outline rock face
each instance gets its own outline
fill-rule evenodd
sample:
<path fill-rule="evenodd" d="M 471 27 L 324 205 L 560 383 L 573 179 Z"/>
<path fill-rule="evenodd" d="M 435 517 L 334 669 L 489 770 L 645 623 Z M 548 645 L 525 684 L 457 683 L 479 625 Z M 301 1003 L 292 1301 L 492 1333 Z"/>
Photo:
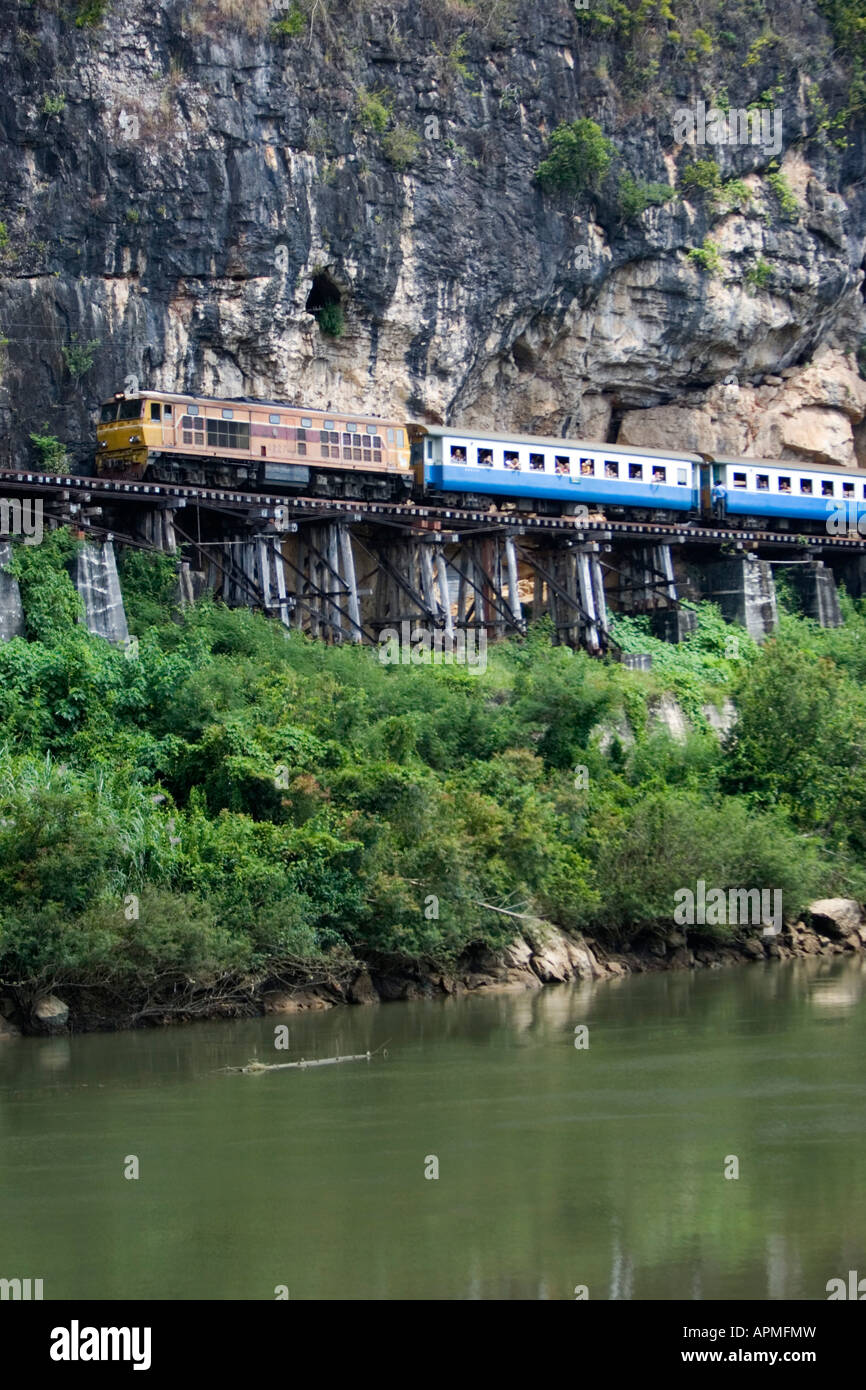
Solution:
<path fill-rule="evenodd" d="M 106 0 L 103 22 L 91 23 L 96 6 L 0 0 L 4 80 L 0 94 L 0 333 L 5 339 L 0 387 L 0 462 L 31 461 L 30 431 L 57 434 L 78 464 L 91 453 L 96 404 L 133 377 L 154 388 L 351 405 L 371 412 L 605 439 L 851 463 L 861 456 L 866 392 L 854 356 L 865 333 L 861 286 L 866 216 L 866 141 L 826 141 L 816 123 L 821 100 L 837 110 L 851 76 L 833 57 L 834 40 L 813 1 L 774 12 L 770 41 L 759 6 L 724 14 L 726 31 L 703 56 L 652 14 L 631 43 L 569 0 L 351 0 L 296 0 L 280 7 L 255 0 Z M 543 193 L 533 178 L 555 126 L 582 117 L 597 119 L 618 149 L 614 172 L 676 186 L 677 197 L 631 216 L 608 194 Z M 769 151 L 761 145 L 682 145 L 675 112 L 722 88 L 744 109 L 784 73 L 780 168 L 797 204 L 786 208 L 774 187 Z M 709 156 L 740 189 L 716 201 L 687 191 L 684 165 Z M 313 311 L 338 299 L 346 320 L 342 337 L 324 337 Z M 687 254 L 711 238 L 721 266 L 712 274 Z"/>

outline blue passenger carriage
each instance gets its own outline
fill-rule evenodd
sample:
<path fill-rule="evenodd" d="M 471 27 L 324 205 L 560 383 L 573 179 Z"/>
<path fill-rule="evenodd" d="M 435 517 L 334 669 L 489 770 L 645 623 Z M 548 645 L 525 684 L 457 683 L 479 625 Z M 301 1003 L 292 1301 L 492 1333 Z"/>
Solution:
<path fill-rule="evenodd" d="M 685 452 L 668 452 L 544 437 L 465 431 L 450 427 L 410 425 L 412 461 L 418 483 L 424 490 L 453 495 L 456 504 L 471 505 L 469 499 L 491 497 L 530 500 L 541 509 L 560 512 L 569 504 L 586 504 L 616 515 L 618 508 L 639 509 L 647 513 L 698 512 L 701 457 Z"/>
<path fill-rule="evenodd" d="M 721 457 L 703 464 L 701 471 L 702 509 L 706 518 L 721 521 L 728 519 L 741 526 L 755 523 L 766 529 L 831 530 L 841 516 L 855 523 L 866 514 L 866 470 L 785 460 L 770 461 Z"/>

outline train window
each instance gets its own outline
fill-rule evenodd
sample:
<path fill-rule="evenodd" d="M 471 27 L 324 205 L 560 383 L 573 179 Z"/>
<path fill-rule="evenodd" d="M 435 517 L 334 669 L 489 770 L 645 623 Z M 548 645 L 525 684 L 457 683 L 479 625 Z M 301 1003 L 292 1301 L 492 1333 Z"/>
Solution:
<path fill-rule="evenodd" d="M 248 423 L 213 419 L 206 420 L 208 448 L 223 448 L 248 450 L 250 442 L 250 427 Z"/>
<path fill-rule="evenodd" d="M 605 460 L 604 468 L 605 472 L 604 474 L 606 478 L 619 478 L 619 464 L 615 461 Z"/>
<path fill-rule="evenodd" d="M 740 488 L 745 489 L 747 486 L 747 475 L 743 472 L 733 472 L 733 484 L 735 488 Z"/>
<path fill-rule="evenodd" d="M 832 480 L 822 480 L 821 489 L 822 496 L 834 497 L 834 484 Z"/>
<path fill-rule="evenodd" d="M 663 466 L 653 466 L 652 471 L 652 483 L 662 483 L 666 482 L 666 468 Z"/>
<path fill-rule="evenodd" d="M 312 428 L 312 419 L 303 419 L 302 417 L 301 424 L 302 428 L 306 430 Z"/>
<path fill-rule="evenodd" d="M 801 494 L 811 495 L 813 490 L 812 478 L 800 478 L 800 490 Z"/>
<path fill-rule="evenodd" d="M 139 399 L 131 400 L 121 400 L 118 419 L 123 421 L 130 420 L 138 420 L 141 418 L 142 406 L 143 402 Z"/>
<path fill-rule="evenodd" d="M 378 430 L 378 426 L 374 424 L 367 424 L 365 428 L 367 435 L 376 435 Z"/>
<path fill-rule="evenodd" d="M 389 444 L 394 444 L 394 432 L 393 428 L 387 428 L 387 440 Z"/>
<path fill-rule="evenodd" d="M 151 420 L 160 421 L 161 417 L 161 408 L 159 403 L 155 402 L 151 402 L 150 409 L 150 416 Z"/>
<path fill-rule="evenodd" d="M 757 475 L 756 480 L 757 490 L 769 490 L 769 475 Z"/>
<path fill-rule="evenodd" d="M 511 469 L 519 469 L 520 460 L 518 451 L 510 450 L 504 450 L 504 463 L 506 468 Z"/>
<path fill-rule="evenodd" d="M 397 443 L 400 448 L 404 447 L 404 433 L 402 429 L 397 430 Z"/>
<path fill-rule="evenodd" d="M 351 433 L 357 433 L 358 429 L 357 423 L 353 422 L 348 422 L 346 426 L 346 430 Z"/>
<path fill-rule="evenodd" d="M 199 417 L 186 416 L 182 417 L 180 422 L 182 430 L 182 441 L 185 445 L 204 446 L 204 420 Z"/>
<path fill-rule="evenodd" d="M 677 486 L 688 486 L 688 470 L 685 468 L 681 468 L 677 470 Z"/>
<path fill-rule="evenodd" d="M 791 481 L 790 477 L 786 477 L 780 476 L 778 480 L 779 491 L 785 493 L 791 493 Z"/>
<path fill-rule="evenodd" d="M 104 424 L 114 421 L 116 416 L 117 406 L 117 402 L 111 402 L 101 406 L 100 419 L 100 423 Z"/>
<path fill-rule="evenodd" d="M 493 467 L 493 453 L 492 449 L 479 447 L 477 453 L 479 466 L 489 467 Z"/>
<path fill-rule="evenodd" d="M 198 405 L 189 405 L 187 412 L 189 415 L 194 416 L 200 414 Z"/>
<path fill-rule="evenodd" d="M 270 414 L 268 418 L 270 425 L 280 425 L 280 416 L 277 414 Z"/>
<path fill-rule="evenodd" d="M 173 407 L 169 404 L 164 405 L 164 416 L 167 418 L 171 417 L 173 413 Z"/>
<path fill-rule="evenodd" d="M 580 458 L 580 472 L 582 476 L 594 476 L 594 460 L 591 458 Z"/>
<path fill-rule="evenodd" d="M 542 453 L 532 452 L 529 455 L 529 461 L 530 469 L 537 471 L 544 471 L 545 465 L 545 457 Z"/>
<path fill-rule="evenodd" d="M 568 456 L 555 456 L 555 470 L 558 475 L 568 475 L 570 472 L 570 461 Z"/>
<path fill-rule="evenodd" d="M 628 475 L 630 480 L 642 480 L 643 476 L 643 466 L 640 464 L 632 463 L 628 465 L 629 471 Z"/>
<path fill-rule="evenodd" d="M 467 459 L 467 455 L 466 448 L 459 446 L 451 446 L 451 455 L 452 461 L 460 463 L 466 463 Z"/>
<path fill-rule="evenodd" d="M 335 430 L 336 426 L 335 421 L 327 419 L 323 421 L 323 426 L 325 430 L 331 431 Z"/>
<path fill-rule="evenodd" d="M 842 482 L 842 490 L 843 496 L 854 496 L 855 488 L 853 483 L 847 482 Z"/>
<path fill-rule="evenodd" d="M 229 420 L 233 419 L 233 409 L 222 409 L 221 414 L 222 419 Z"/>

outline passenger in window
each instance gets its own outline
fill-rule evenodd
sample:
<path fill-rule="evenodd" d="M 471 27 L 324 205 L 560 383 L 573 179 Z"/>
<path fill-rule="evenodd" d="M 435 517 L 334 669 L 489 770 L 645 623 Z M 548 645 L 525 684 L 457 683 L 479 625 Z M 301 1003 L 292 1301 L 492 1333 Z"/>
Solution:
<path fill-rule="evenodd" d="M 493 453 L 492 449 L 486 448 L 479 448 L 478 453 L 478 462 L 480 466 L 488 467 L 493 465 Z"/>
<path fill-rule="evenodd" d="M 652 470 L 652 479 L 653 483 L 664 483 L 666 479 L 666 471 L 664 467 L 658 466 L 654 466 Z"/>
<path fill-rule="evenodd" d="M 555 470 L 558 475 L 566 475 L 570 473 L 569 461 L 567 457 L 557 456 L 555 463 Z"/>
<path fill-rule="evenodd" d="M 822 496 L 834 496 L 834 485 L 832 481 L 822 481 Z"/>
<path fill-rule="evenodd" d="M 791 482 L 790 478 L 784 477 L 779 477 L 779 491 L 783 493 L 791 493 Z"/>
<path fill-rule="evenodd" d="M 452 446 L 451 453 L 452 461 L 460 463 L 466 463 L 466 448 Z"/>
<path fill-rule="evenodd" d="M 513 469 L 519 469 L 519 454 L 514 451 L 506 451 L 504 453 L 504 459 L 506 468 Z"/>
<path fill-rule="evenodd" d="M 594 463 L 592 459 L 580 459 L 580 471 L 582 476 L 593 476 L 594 472 Z"/>
<path fill-rule="evenodd" d="M 618 478 L 618 474 L 619 472 L 617 463 L 609 461 L 605 463 L 605 478 Z"/>
<path fill-rule="evenodd" d="M 800 490 L 802 494 L 812 494 L 812 479 L 801 479 L 800 484 Z"/>
<path fill-rule="evenodd" d="M 757 490 L 769 490 L 769 475 L 757 475 Z"/>

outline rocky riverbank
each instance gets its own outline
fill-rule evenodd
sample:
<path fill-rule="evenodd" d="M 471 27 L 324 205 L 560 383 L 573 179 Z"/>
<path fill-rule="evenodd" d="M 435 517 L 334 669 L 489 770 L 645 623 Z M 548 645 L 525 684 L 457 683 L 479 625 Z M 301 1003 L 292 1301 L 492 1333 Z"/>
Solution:
<path fill-rule="evenodd" d="M 51 993 L 23 1003 L 20 995 L 0 994 L 0 1042 L 20 1036 L 107 1030 L 217 1018 L 287 1014 L 330 1007 L 528 989 L 573 981 L 601 981 L 649 971 L 718 968 L 738 964 L 858 952 L 866 949 L 866 918 L 857 900 L 839 898 L 813 901 L 800 921 L 786 924 L 777 936 L 747 935 L 720 941 L 699 928 L 678 928 L 663 936 L 654 936 L 628 950 L 618 951 L 593 938 L 573 935 L 543 923 L 521 933 L 503 950 L 476 949 L 466 952 L 450 971 L 421 962 L 377 957 L 312 977 L 299 970 L 293 979 L 236 982 L 228 989 L 194 992 L 141 1006 L 135 1002 L 109 1001 L 99 990 L 76 987 L 68 1002 Z"/>

